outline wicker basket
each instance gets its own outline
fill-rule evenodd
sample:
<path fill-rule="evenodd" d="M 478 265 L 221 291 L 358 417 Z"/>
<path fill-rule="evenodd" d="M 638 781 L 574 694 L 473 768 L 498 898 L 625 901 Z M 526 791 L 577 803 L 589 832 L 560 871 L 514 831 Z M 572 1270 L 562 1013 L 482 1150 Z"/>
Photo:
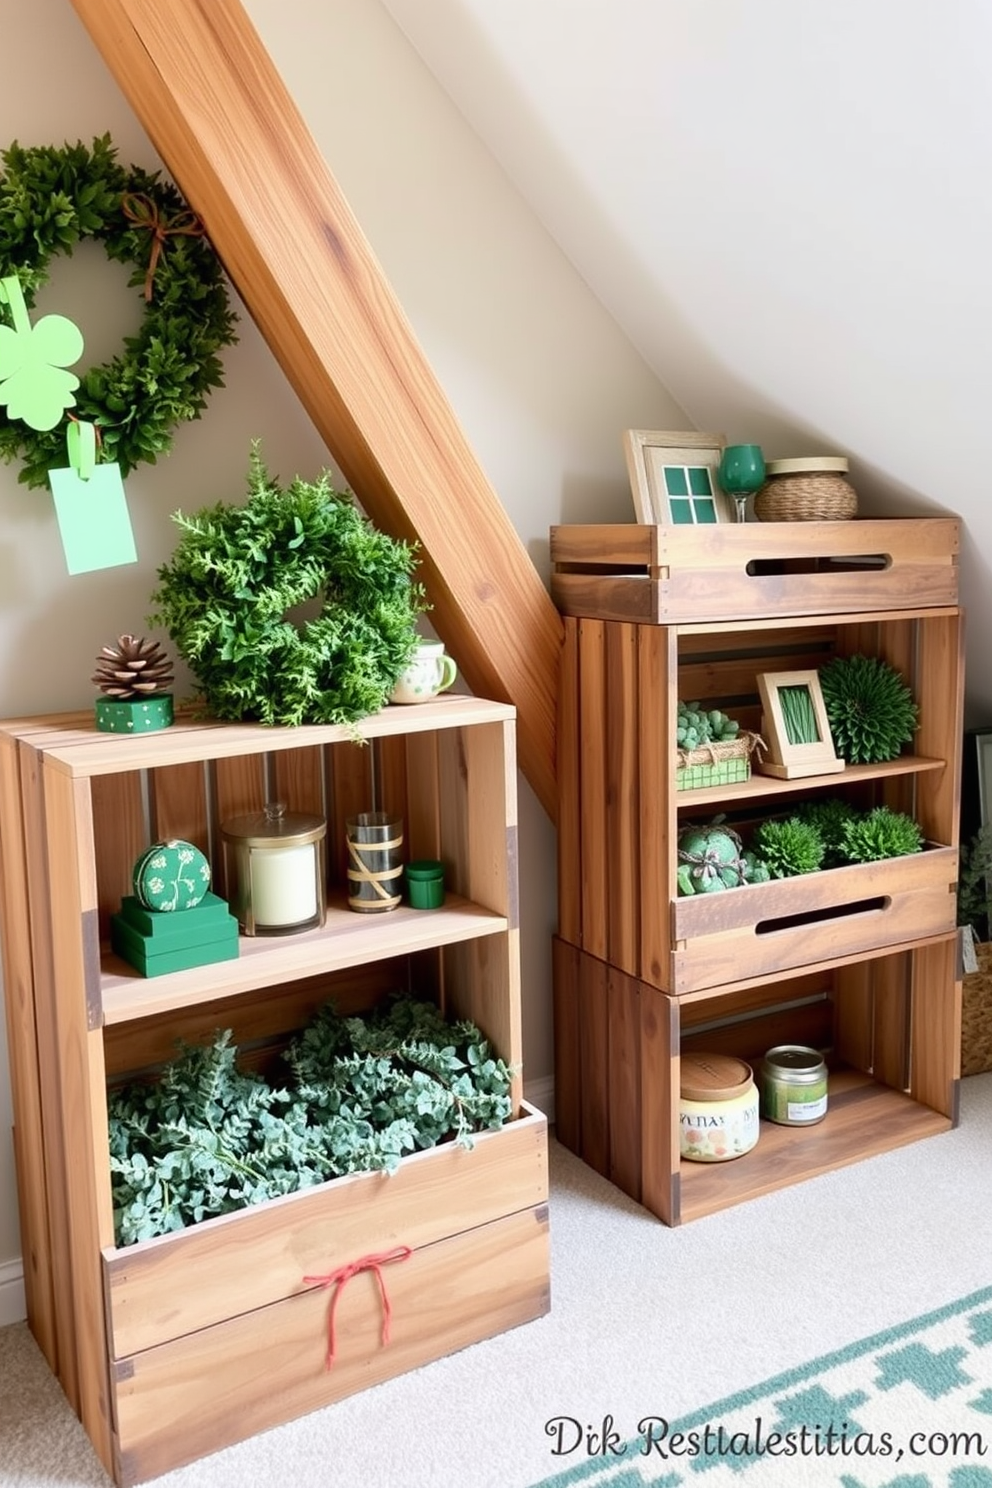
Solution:
<path fill-rule="evenodd" d="M 845 457 L 823 457 L 770 461 L 766 467 L 768 479 L 754 498 L 754 512 L 758 520 L 767 522 L 848 520 L 855 517 L 857 510 L 857 494 L 847 478 L 848 462 Z"/>
<path fill-rule="evenodd" d="M 751 777 L 751 753 L 766 747 L 759 735 L 744 730 L 734 740 L 706 744 L 689 750 L 677 749 L 676 786 L 681 791 L 746 781 Z"/>
<path fill-rule="evenodd" d="M 992 943 L 979 943 L 975 947 L 979 970 L 965 974 L 963 981 L 962 1032 L 962 1075 L 972 1075 L 992 1070 Z"/>

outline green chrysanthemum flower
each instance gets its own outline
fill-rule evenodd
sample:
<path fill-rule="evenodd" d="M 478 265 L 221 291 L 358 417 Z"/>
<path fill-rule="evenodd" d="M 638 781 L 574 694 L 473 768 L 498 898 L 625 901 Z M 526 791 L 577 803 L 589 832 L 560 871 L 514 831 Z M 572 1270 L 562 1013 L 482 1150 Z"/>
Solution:
<path fill-rule="evenodd" d="M 877 763 L 897 758 L 904 744 L 911 743 L 918 718 L 918 709 L 909 688 L 896 670 L 881 659 L 855 655 L 847 658 L 836 658 L 819 671 L 819 679 L 836 752 L 848 763 Z"/>

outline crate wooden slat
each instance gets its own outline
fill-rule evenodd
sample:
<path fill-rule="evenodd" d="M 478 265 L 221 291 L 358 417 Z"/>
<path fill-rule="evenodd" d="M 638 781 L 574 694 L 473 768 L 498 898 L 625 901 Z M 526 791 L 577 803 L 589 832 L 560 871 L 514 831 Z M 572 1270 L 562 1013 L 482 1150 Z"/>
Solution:
<path fill-rule="evenodd" d="M 385 1252 L 399 1243 L 415 1249 L 547 1201 L 547 1130 L 545 1118 L 524 1105 L 515 1120 L 500 1131 L 480 1134 L 470 1152 L 451 1144 L 412 1155 L 394 1175 L 370 1173 L 353 1175 L 133 1246 L 107 1249 L 103 1255 L 111 1357 L 120 1359 L 223 1321 L 227 1317 L 257 1310 L 306 1290 L 302 1277 L 334 1270 L 363 1254 Z M 231 1266 L 231 1244 L 237 1243 L 238 1265 Z"/>
<path fill-rule="evenodd" d="M 870 950 L 907 944 L 923 937 L 953 932 L 956 922 L 957 850 L 950 848 L 936 849 L 878 863 L 853 865 L 713 894 L 678 898 L 672 906 L 672 949 L 670 978 L 658 985 L 675 992 L 691 991 L 846 956 L 854 957 Z"/>
<path fill-rule="evenodd" d="M 408 1260 L 382 1268 L 391 1308 L 390 1342 L 380 1344 L 381 1303 L 373 1274 L 361 1273 L 349 1281 L 336 1316 L 336 1358 L 332 1369 L 326 1369 L 328 1293 L 316 1287 L 257 1311 L 233 1315 L 216 1325 L 125 1359 L 114 1365 L 115 1410 L 119 1428 L 115 1460 L 117 1481 L 124 1485 L 144 1481 L 267 1428 L 316 1409 L 544 1314 L 548 1309 L 548 1238 L 547 1205 L 504 1216 L 472 1230 L 455 1233 L 415 1251 Z"/>
<path fill-rule="evenodd" d="M 644 624 L 745 619 L 771 611 L 781 616 L 885 610 L 902 605 L 933 606 L 957 604 L 960 525 L 956 517 L 899 520 L 865 520 L 846 522 L 721 524 L 700 527 L 645 524 L 551 527 L 552 596 L 563 614 Z"/>

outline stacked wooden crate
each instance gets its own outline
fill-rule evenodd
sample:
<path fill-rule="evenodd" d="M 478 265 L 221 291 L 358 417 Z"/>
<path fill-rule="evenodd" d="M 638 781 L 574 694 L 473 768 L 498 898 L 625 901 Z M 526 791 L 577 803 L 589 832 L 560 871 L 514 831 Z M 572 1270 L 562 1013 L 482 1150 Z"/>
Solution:
<path fill-rule="evenodd" d="M 955 906 L 962 700 L 962 618 L 957 602 L 958 523 L 952 519 L 707 526 L 560 527 L 552 529 L 553 593 L 566 619 L 559 701 L 559 929 L 555 954 L 556 1116 L 560 1139 L 671 1225 L 950 1126 L 956 1118 L 961 1002 Z M 911 752 L 893 761 L 795 781 L 762 776 L 694 790 L 676 788 L 676 718 L 679 699 L 730 710 L 746 727 L 760 729 L 758 674 L 817 669 L 837 655 L 881 657 L 905 676 L 919 704 L 920 722 Z M 882 804 L 913 814 L 927 841 L 923 853 L 687 898 L 677 895 L 675 846 L 680 825 L 723 814 L 743 829 L 811 795 L 830 793 L 864 808 Z M 682 1047 L 714 1047 L 752 1061 L 781 1041 L 813 1044 L 830 1052 L 830 1117 L 814 1130 L 764 1126 L 758 1147 L 732 1164 L 706 1165 L 679 1161 L 679 1063 Z"/>

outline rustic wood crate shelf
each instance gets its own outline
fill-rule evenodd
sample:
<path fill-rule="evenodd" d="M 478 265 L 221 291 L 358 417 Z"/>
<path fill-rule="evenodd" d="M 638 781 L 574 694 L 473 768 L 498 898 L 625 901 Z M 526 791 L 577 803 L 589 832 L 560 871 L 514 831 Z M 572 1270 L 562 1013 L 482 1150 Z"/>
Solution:
<path fill-rule="evenodd" d="M 140 738 L 99 733 L 88 714 L 12 720 L 0 726 L 0 833 L 3 948 L 29 1323 L 106 1467 L 120 1486 L 145 1480 L 236 1440 L 541 1314 L 548 1309 L 547 1122 L 522 1100 L 514 709 L 504 704 L 451 696 L 427 704 L 388 708 L 353 729 L 334 727 L 275 729 L 189 719 Z M 513 1070 L 510 1122 L 478 1137 L 472 1152 L 447 1144 L 402 1160 L 394 1176 L 356 1174 L 123 1249 L 115 1241 L 108 1143 L 107 1084 L 158 1070 L 180 1041 L 206 1040 L 228 1027 L 249 1068 L 272 1061 L 326 1001 L 348 1014 L 368 1010 L 395 989 L 433 1000 L 446 1016 L 474 1021 Z M 240 938 L 237 958 L 146 980 L 108 951 L 108 921 L 130 889 L 130 866 L 151 840 L 182 837 L 206 851 L 224 897 L 219 823 L 277 798 L 326 819 L 329 905 L 325 926 L 298 935 Z M 345 817 L 370 808 L 390 811 L 404 820 L 404 856 L 442 859 L 448 892 L 442 909 L 364 915 L 345 908 Z M 413 1253 L 386 1278 L 393 1309 L 392 1343 L 381 1348 L 379 1298 L 372 1274 L 355 1277 L 338 1312 L 338 1357 L 331 1372 L 324 1367 L 328 1294 L 310 1278 L 400 1245 Z"/>
<path fill-rule="evenodd" d="M 329 903 L 325 926 L 290 937 L 239 937 L 239 958 L 214 964 L 207 983 L 201 969 L 174 972 L 148 980 L 105 947 L 101 960 L 101 998 L 103 1023 L 110 1024 L 195 1005 L 227 995 L 285 983 L 310 976 L 507 932 L 508 920 L 455 895 L 448 895 L 442 909 L 426 912 L 401 907 L 386 916 L 358 916 L 342 903 Z"/>
<path fill-rule="evenodd" d="M 623 526 L 552 529 L 553 590 L 566 617 L 559 702 L 559 932 L 555 949 L 556 1116 L 560 1139 L 670 1224 L 949 1126 L 956 1117 L 961 992 L 956 923 L 957 842 L 962 706 L 962 615 L 957 603 L 958 522 L 943 519 L 724 526 L 712 529 Z M 724 710 L 760 734 L 759 674 L 821 669 L 834 657 L 877 656 L 903 674 L 920 709 L 912 749 L 895 760 L 796 781 L 753 773 L 747 782 L 683 791 L 675 789 L 677 705 L 680 700 Z M 723 1051 L 754 1059 L 775 1042 L 812 1042 L 863 1075 L 856 1098 L 837 1084 L 837 1111 L 811 1145 L 771 1131 L 746 1158 L 714 1165 L 680 1163 L 677 1121 L 680 1047 L 705 1013 Z M 836 795 L 863 809 L 882 804 L 915 817 L 928 846 L 919 854 L 698 896 L 678 895 L 675 845 L 680 825 L 721 811 L 742 831 L 811 794 Z M 842 1113 L 856 1099 L 879 1115 L 868 1138 Z M 811 978 L 824 980 L 818 1000 L 796 1006 L 793 994 Z"/>
<path fill-rule="evenodd" d="M 827 1119 L 809 1128 L 788 1127 L 762 1120 L 759 1143 L 746 1157 L 724 1164 L 710 1164 L 681 1160 L 679 1167 L 681 1220 L 688 1221 L 780 1189 L 786 1183 L 799 1182 L 851 1164 L 890 1149 L 951 1130 L 953 1119 L 918 1103 L 904 1093 L 879 1084 L 861 1071 L 841 1070 L 830 1071 Z"/>

